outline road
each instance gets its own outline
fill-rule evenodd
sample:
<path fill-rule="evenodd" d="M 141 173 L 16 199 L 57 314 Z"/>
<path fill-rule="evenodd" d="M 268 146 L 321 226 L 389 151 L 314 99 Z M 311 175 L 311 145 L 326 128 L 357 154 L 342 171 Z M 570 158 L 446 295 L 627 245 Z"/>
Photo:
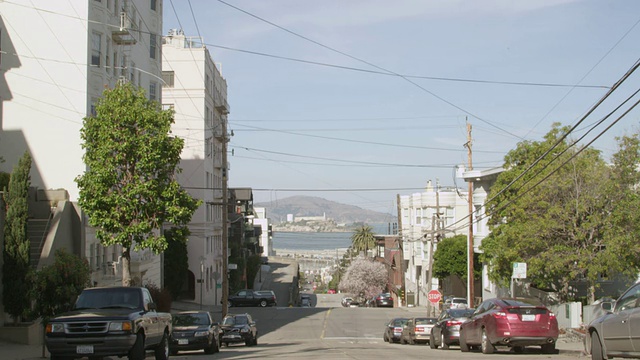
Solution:
<path fill-rule="evenodd" d="M 410 345 L 390 344 L 383 341 L 384 326 L 390 319 L 397 317 L 420 316 L 420 309 L 394 308 L 345 308 L 340 306 L 341 294 L 312 294 L 312 308 L 287 307 L 283 298 L 288 292 L 287 280 L 295 272 L 288 262 L 279 262 L 274 265 L 270 286 L 277 292 L 279 307 L 261 308 L 253 307 L 231 308 L 230 313 L 248 312 L 256 319 L 259 332 L 258 346 L 247 347 L 239 344 L 224 348 L 212 357 L 219 359 L 280 359 L 284 358 L 309 360 L 316 359 L 406 359 L 421 358 L 444 359 L 516 359 L 520 360 L 541 359 L 577 359 L 579 354 L 562 354 L 546 355 L 533 348 L 522 354 L 514 354 L 505 349 L 495 354 L 487 355 L 477 352 L 463 353 L 455 346 L 450 350 L 430 349 L 428 345 Z M 200 352 L 179 353 L 171 359 L 195 360 L 212 358 Z M 153 356 L 149 353 L 146 358 L 150 360 Z"/>

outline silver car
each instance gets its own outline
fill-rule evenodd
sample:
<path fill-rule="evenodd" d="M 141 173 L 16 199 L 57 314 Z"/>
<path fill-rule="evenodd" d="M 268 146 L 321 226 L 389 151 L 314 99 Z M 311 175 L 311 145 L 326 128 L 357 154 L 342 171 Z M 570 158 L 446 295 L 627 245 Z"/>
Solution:
<path fill-rule="evenodd" d="M 605 314 L 593 320 L 588 326 L 588 336 L 585 337 L 585 350 L 595 360 L 607 359 L 611 357 L 640 358 L 640 337 L 636 336 L 640 333 L 640 282 L 632 286 L 617 300 L 613 306 L 611 302 L 604 302 L 600 304 L 601 308 L 605 310 Z"/>

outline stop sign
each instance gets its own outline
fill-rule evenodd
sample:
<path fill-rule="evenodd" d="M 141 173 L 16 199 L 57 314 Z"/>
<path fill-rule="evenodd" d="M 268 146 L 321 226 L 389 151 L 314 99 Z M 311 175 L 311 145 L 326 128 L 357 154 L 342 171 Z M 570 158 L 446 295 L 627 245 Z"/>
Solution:
<path fill-rule="evenodd" d="M 434 289 L 428 292 L 427 297 L 429 301 L 430 302 L 435 305 L 436 304 L 440 301 L 442 296 L 440 292 L 439 291 Z"/>

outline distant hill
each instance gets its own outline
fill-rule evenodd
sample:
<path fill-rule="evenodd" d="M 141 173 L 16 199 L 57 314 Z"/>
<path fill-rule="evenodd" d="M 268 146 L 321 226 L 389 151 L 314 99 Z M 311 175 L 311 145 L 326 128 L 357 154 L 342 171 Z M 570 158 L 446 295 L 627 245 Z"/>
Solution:
<path fill-rule="evenodd" d="M 288 213 L 297 216 L 323 216 L 325 213 L 327 218 L 333 219 L 336 223 L 341 224 L 365 223 L 370 224 L 396 222 L 396 217 L 389 214 L 365 209 L 351 205 L 343 204 L 318 197 L 304 196 L 294 196 L 282 199 L 279 199 L 275 201 L 262 203 L 254 203 L 254 207 L 263 207 L 267 209 L 267 217 L 275 224 L 286 222 Z"/>

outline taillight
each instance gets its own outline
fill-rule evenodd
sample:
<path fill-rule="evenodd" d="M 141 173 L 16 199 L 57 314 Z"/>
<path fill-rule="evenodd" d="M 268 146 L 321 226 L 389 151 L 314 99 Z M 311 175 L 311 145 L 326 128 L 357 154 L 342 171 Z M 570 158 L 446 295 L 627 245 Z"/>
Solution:
<path fill-rule="evenodd" d="M 446 326 L 452 326 L 459 325 L 463 322 L 459 321 L 452 321 L 450 320 L 446 322 Z"/>
<path fill-rule="evenodd" d="M 557 316 L 552 312 L 549 312 L 549 317 L 554 318 Z"/>
<path fill-rule="evenodd" d="M 492 315 L 496 318 L 506 318 L 507 316 L 505 312 L 499 311 L 501 312 L 494 312 Z"/>

